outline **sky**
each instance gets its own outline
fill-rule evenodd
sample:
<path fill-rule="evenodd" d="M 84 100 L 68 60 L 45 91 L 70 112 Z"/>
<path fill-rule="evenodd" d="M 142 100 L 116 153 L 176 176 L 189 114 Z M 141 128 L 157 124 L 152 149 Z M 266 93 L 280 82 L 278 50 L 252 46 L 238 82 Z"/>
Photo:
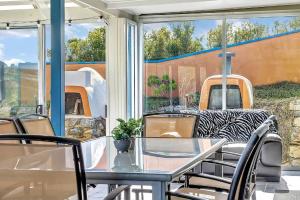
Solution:
<path fill-rule="evenodd" d="M 38 36 L 37 29 L 25 29 L 17 30 L 0 30 L 0 60 L 5 62 L 8 65 L 29 62 L 37 63 L 38 57 Z M 70 26 L 66 25 L 65 32 L 65 39 L 67 40 L 71 38 L 79 38 L 83 39 L 87 37 L 89 31 L 91 31 L 97 27 L 101 27 L 102 25 L 98 23 L 89 23 L 87 24 L 73 24 Z M 199 38 L 204 35 L 205 36 L 208 32 L 210 30 L 216 27 L 217 25 L 223 22 L 220 20 L 196 20 L 192 22 L 195 27 L 194 38 Z M 267 26 L 271 26 L 275 21 L 285 22 L 287 23 L 293 17 L 274 17 L 270 18 L 263 18 L 241 19 L 232 19 L 227 22 L 233 23 L 235 27 L 240 26 L 243 21 L 249 21 L 255 23 L 263 24 Z M 177 24 L 173 22 L 174 23 L 164 23 L 144 24 L 144 32 L 150 32 L 153 30 L 157 30 L 164 26 L 170 28 L 173 24 Z M 50 25 L 46 29 L 46 48 L 51 48 L 51 42 Z M 204 46 L 205 44 L 205 38 L 204 40 Z"/>
<path fill-rule="evenodd" d="M 271 27 L 275 21 L 284 22 L 284 23 L 288 23 L 294 17 L 263 17 L 265 18 L 260 17 L 262 18 L 241 19 L 231 19 L 227 20 L 227 23 L 232 23 L 233 27 L 237 27 L 241 26 L 242 23 L 246 21 L 254 23 L 262 24 L 268 27 Z M 195 28 L 195 29 L 193 37 L 196 38 L 201 38 L 201 36 L 204 36 L 203 44 L 206 45 L 206 41 L 205 37 L 210 30 L 215 28 L 220 24 L 222 24 L 222 20 L 193 20 L 195 21 L 191 21 Z M 158 30 L 163 27 L 166 27 L 170 29 L 173 25 L 177 25 L 175 24 L 179 22 L 174 22 L 170 23 L 159 23 L 145 24 L 144 27 L 144 31 L 149 33 L 154 30 Z"/>
<path fill-rule="evenodd" d="M 15 30 L 17 29 L 10 30 L 0 30 L 0 61 L 5 62 L 9 67 L 11 64 L 15 64 L 27 62 L 38 63 L 38 34 L 37 29 L 23 29 Z M 86 24 L 72 24 L 72 26 L 66 25 L 65 30 L 65 39 L 67 40 L 71 38 L 79 38 L 83 39 L 87 37 L 88 33 L 97 27 L 100 27 L 101 25 L 94 23 L 90 23 Z M 46 48 L 51 48 L 51 36 L 50 32 L 51 32 L 50 26 L 46 26 Z"/>

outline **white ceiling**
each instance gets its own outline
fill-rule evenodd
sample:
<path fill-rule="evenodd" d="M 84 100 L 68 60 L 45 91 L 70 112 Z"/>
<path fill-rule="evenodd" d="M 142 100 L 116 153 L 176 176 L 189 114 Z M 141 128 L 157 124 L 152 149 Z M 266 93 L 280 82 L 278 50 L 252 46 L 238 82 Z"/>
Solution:
<path fill-rule="evenodd" d="M 129 13 L 137 15 L 146 14 L 155 14 L 179 12 L 204 11 L 215 10 L 246 8 L 261 7 L 277 6 L 286 5 L 293 5 L 300 4 L 300 0 L 101 0 L 106 3 L 108 10 L 122 10 Z"/>
<path fill-rule="evenodd" d="M 78 19 L 86 19 L 91 18 L 91 20 L 96 20 L 100 15 L 104 15 L 106 18 L 111 15 L 127 17 L 133 17 L 127 14 L 130 13 L 131 15 L 154 14 L 160 14 L 177 13 L 199 11 L 208 11 L 212 10 L 244 8 L 263 7 L 285 5 L 300 5 L 300 0 L 66 0 L 66 20 L 70 19 L 74 22 Z M 0 28 L 7 23 L 17 24 L 36 23 L 38 19 L 43 23 L 49 23 L 50 15 L 50 0 L 0 0 Z"/>
<path fill-rule="evenodd" d="M 37 23 L 38 19 L 41 23 L 49 23 L 50 15 L 50 0 L 0 0 L 0 27 L 5 23 L 9 23 L 12 25 L 19 26 Z M 82 21 L 96 21 L 102 13 L 89 7 L 88 5 L 80 4 L 81 0 L 76 1 L 72 0 L 66 0 L 65 7 L 65 16 L 66 20 L 72 19 L 74 23 L 78 20 L 82 19 Z"/>

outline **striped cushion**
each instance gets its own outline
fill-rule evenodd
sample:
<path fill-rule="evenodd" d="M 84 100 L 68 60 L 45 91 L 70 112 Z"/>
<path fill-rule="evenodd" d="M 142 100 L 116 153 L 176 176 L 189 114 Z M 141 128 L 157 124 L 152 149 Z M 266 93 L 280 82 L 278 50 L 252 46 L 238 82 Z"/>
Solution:
<path fill-rule="evenodd" d="M 230 142 L 247 142 L 250 137 L 252 132 L 262 124 L 269 116 L 267 112 L 263 110 L 236 110 L 208 110 L 199 112 L 199 117 L 200 115 L 197 137 L 226 138 Z M 276 126 L 272 126 L 270 132 L 278 134 Z"/>

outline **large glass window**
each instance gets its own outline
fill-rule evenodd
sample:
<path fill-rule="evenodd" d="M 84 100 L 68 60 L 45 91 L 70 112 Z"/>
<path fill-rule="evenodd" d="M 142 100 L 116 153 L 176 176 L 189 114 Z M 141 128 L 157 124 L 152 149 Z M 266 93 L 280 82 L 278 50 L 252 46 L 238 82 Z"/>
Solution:
<path fill-rule="evenodd" d="M 222 20 L 197 20 L 192 21 L 165 23 L 144 24 L 144 53 L 145 57 L 144 78 L 144 112 L 152 112 L 179 109 L 194 109 L 198 110 L 200 106 L 201 89 L 206 79 L 214 75 L 220 75 L 222 72 L 222 57 L 220 56 L 222 43 Z"/>
<path fill-rule="evenodd" d="M 153 23 L 144 25 L 144 91 L 144 113 L 177 109 L 191 109 L 196 110 L 215 109 L 222 109 L 224 103 L 227 109 L 263 109 L 278 117 L 279 133 L 283 140 L 283 166 L 300 166 L 300 75 L 299 61 L 300 51 L 300 16 L 286 16 L 282 15 L 271 17 L 235 18 L 226 17 L 226 20 L 200 20 L 165 23 Z M 226 81 L 226 98 L 223 97 L 223 85 Z M 226 41 L 226 51 L 225 53 L 222 43 Z M 221 73 L 226 72 L 226 77 Z"/>
<path fill-rule="evenodd" d="M 298 115 L 299 110 L 298 102 L 300 98 L 300 76 L 299 59 L 300 51 L 299 47 L 300 43 L 300 17 L 283 17 L 246 18 L 230 19 L 227 20 L 227 51 L 233 54 L 231 60 L 232 62 L 231 66 L 232 74 L 239 75 L 249 80 L 253 88 L 253 107 L 259 109 L 263 109 L 277 116 L 278 120 L 279 133 L 283 140 L 283 164 L 286 166 L 300 166 L 300 147 L 298 142 L 300 137 L 300 127 Z M 247 95 L 242 95 L 242 99 L 246 99 Z"/>
<path fill-rule="evenodd" d="M 65 49 L 66 53 L 65 74 L 65 121 L 66 131 L 65 135 L 69 137 L 73 137 L 84 140 L 105 135 L 106 117 L 106 110 L 107 106 L 106 97 L 106 76 L 105 53 L 105 27 L 102 21 L 98 22 L 97 17 L 92 17 L 90 22 L 83 22 L 79 19 L 75 20 L 67 20 L 65 27 Z M 46 94 L 49 107 L 51 106 L 50 97 L 50 70 L 51 66 L 49 62 L 46 63 Z M 50 43 L 47 44 L 48 60 L 51 54 Z M 47 31 L 47 38 L 50 38 L 50 31 Z"/>
<path fill-rule="evenodd" d="M 14 116 L 22 113 L 35 112 L 35 109 L 38 104 L 38 73 L 39 69 L 38 60 L 38 32 L 36 28 L 14 29 L 6 28 L 8 29 L 0 30 L 0 67 L 1 91 L 0 108 L 0 116 L 5 117 Z"/>

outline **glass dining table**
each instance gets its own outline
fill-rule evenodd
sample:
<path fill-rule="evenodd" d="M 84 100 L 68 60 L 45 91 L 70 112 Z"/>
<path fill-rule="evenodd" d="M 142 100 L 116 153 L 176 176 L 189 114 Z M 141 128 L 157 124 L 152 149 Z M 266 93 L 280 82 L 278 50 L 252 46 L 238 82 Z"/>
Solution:
<path fill-rule="evenodd" d="M 117 151 L 114 145 L 114 139 L 111 137 L 102 137 L 97 139 L 88 141 L 82 143 L 82 148 L 86 173 L 87 183 L 92 184 L 130 185 L 148 185 L 152 186 L 152 196 L 154 200 L 163 200 L 167 198 L 165 194 L 168 184 L 186 172 L 197 166 L 201 161 L 217 151 L 226 143 L 226 139 L 214 139 L 192 138 L 136 138 L 133 147 L 127 152 L 122 153 Z"/>

